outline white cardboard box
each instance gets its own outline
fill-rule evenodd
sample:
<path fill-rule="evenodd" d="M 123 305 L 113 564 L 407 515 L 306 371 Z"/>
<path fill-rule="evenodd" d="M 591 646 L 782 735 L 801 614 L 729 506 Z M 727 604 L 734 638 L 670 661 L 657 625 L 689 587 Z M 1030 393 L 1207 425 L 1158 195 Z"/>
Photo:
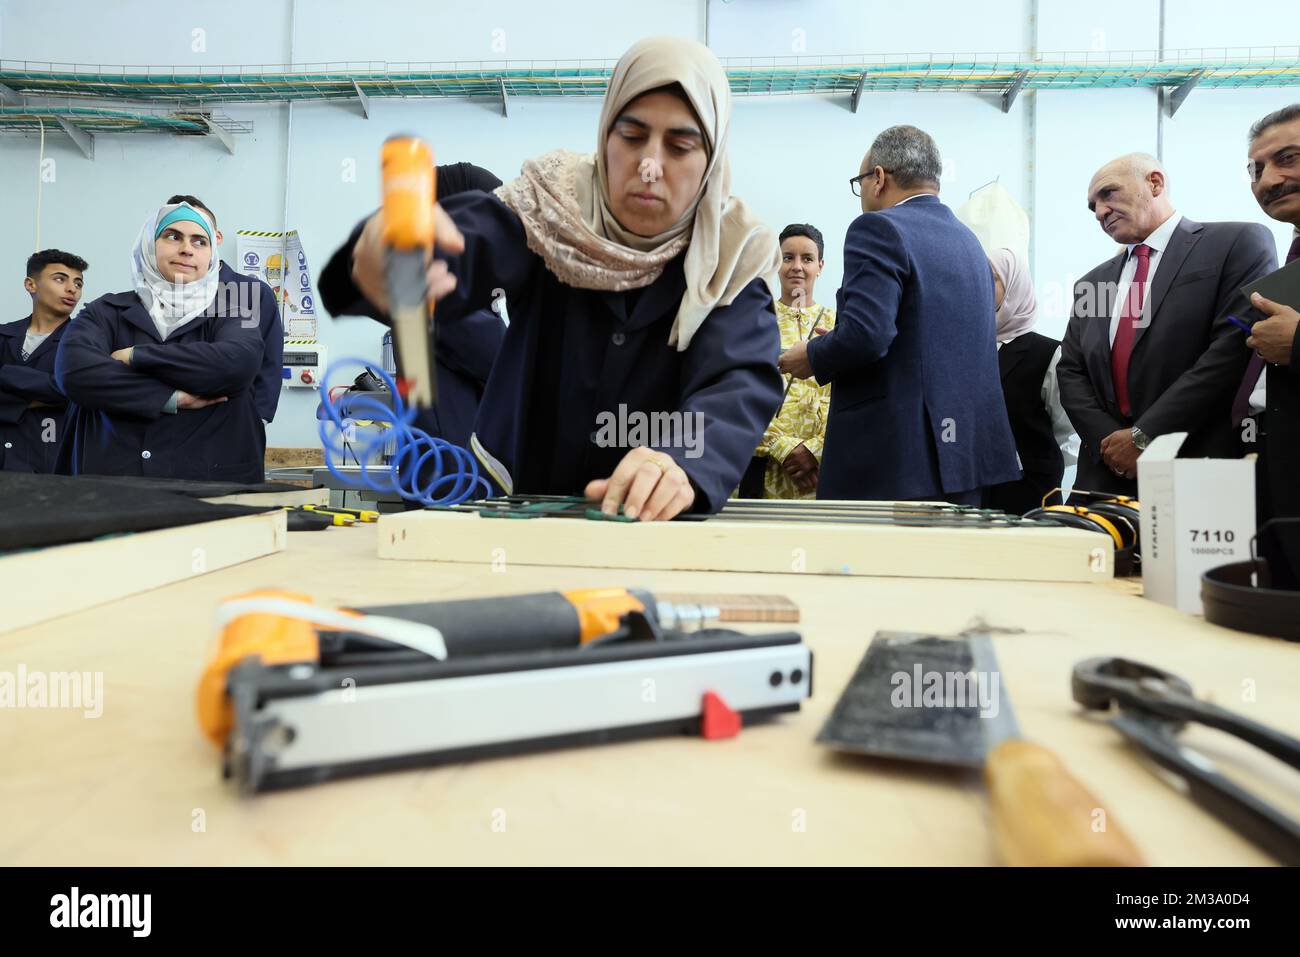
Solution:
<path fill-rule="evenodd" d="M 1155 438 L 1138 459 L 1139 498 L 1141 505 L 1141 562 L 1144 596 L 1193 614 L 1201 614 L 1201 575 L 1210 568 L 1250 559 L 1250 543 L 1256 529 L 1254 460 L 1242 459 L 1175 458 L 1188 433 L 1171 433 Z"/>

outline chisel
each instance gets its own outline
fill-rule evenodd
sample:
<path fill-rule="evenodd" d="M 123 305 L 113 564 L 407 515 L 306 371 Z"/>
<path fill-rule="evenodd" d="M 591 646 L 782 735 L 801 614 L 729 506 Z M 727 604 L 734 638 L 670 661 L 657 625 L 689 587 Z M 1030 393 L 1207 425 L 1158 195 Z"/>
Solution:
<path fill-rule="evenodd" d="M 1023 738 L 988 633 L 944 637 L 903 633 L 878 633 L 817 738 L 820 743 L 853 753 L 982 769 L 992 805 L 994 837 L 1003 862 L 1015 866 L 1137 866 L 1143 863 L 1140 853 L 1101 802 L 1073 777 L 1053 752 Z"/>
<path fill-rule="evenodd" d="M 1057 755 L 1042 745 L 1023 739 L 1004 680 L 999 680 L 999 700 L 996 713 L 983 718 L 986 744 L 984 774 L 992 804 L 995 836 L 1003 861 L 1013 866 L 1142 866 L 1141 853 L 1086 787 L 1073 777 Z M 989 634 L 977 633 L 969 636 L 975 674 L 1001 675 Z"/>

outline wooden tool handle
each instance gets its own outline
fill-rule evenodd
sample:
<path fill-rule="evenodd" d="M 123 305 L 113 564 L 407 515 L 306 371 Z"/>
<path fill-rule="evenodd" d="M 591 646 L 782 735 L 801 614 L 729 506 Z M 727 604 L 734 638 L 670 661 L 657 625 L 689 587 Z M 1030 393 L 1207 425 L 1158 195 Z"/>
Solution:
<path fill-rule="evenodd" d="M 691 604 L 708 606 L 718 611 L 718 622 L 797 623 L 801 620 L 799 606 L 786 596 L 721 593 L 655 593 L 655 597 L 659 600 L 675 604 Z"/>
<path fill-rule="evenodd" d="M 1095 797 L 1071 775 L 1056 755 L 1040 745 L 1024 740 L 1006 740 L 994 747 L 986 759 L 985 775 L 991 797 L 996 838 L 1003 861 L 1011 866 L 1140 866 L 1144 863 L 1137 848 Z"/>

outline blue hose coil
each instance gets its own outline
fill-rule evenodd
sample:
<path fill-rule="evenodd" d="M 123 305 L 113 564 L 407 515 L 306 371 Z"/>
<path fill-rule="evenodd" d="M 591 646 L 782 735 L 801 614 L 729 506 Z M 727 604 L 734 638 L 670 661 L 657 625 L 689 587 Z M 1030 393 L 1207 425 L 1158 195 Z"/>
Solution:
<path fill-rule="evenodd" d="M 367 359 L 347 358 L 330 363 L 320 387 L 323 420 L 318 425 L 325 465 L 338 481 L 353 488 L 400 495 L 404 499 L 430 507 L 454 505 L 492 495 L 491 485 L 480 474 L 476 458 L 466 450 L 413 426 L 418 411 L 404 401 L 392 376 L 385 369 L 376 369 Z M 329 382 L 339 368 L 359 365 L 368 369 L 384 382 L 392 398 L 391 408 L 371 393 L 353 393 L 346 395 L 346 409 L 330 397 Z M 361 442 L 354 428 L 357 418 L 392 423 Z M 381 453 L 392 439 L 395 452 L 390 466 L 374 466 L 366 464 L 377 452 Z M 347 475 L 338 470 L 350 453 L 361 467 L 358 475 Z M 432 473 L 422 484 L 419 476 L 432 459 Z"/>

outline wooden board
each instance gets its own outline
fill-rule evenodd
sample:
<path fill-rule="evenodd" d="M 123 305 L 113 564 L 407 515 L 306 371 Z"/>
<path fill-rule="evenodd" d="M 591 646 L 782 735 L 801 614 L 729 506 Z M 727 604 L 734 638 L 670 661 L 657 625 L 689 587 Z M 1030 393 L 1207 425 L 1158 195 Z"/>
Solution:
<path fill-rule="evenodd" d="M 434 511 L 414 511 L 380 517 L 379 558 L 492 564 L 555 565 L 641 569 L 746 572 L 1072 582 L 1106 581 L 1113 577 L 1113 545 L 1106 535 L 1063 527 L 1017 528 L 937 528 L 772 521 L 732 522 L 617 523 L 568 518 L 510 519 Z"/>
<path fill-rule="evenodd" d="M 268 474 L 274 469 L 283 468 L 305 468 L 324 467 L 323 450 L 319 447 L 296 448 L 290 447 L 269 447 L 265 450 L 264 467 Z M 310 481 L 288 480 L 271 476 L 271 480 L 285 482 L 307 488 L 311 487 Z"/>
<path fill-rule="evenodd" d="M 1070 668 L 1085 657 L 1120 654 L 1174 671 L 1202 696 L 1292 735 L 1300 734 L 1300 656 L 1292 643 L 1229 631 L 1135 595 L 1136 583 L 1075 584 L 678 572 L 509 565 L 490 573 L 481 565 L 379 560 L 374 525 L 295 535 L 280 553 L 0 636 L 0 671 L 87 672 L 103 674 L 102 715 L 87 719 L 80 710 L 0 708 L 0 863 L 13 866 L 446 865 L 749 866 L 980 865 L 997 863 L 986 790 L 977 773 L 837 754 L 813 742 L 877 630 L 954 634 L 981 617 L 993 628 L 1024 628 L 1024 633 L 993 633 L 998 662 L 1025 736 L 1055 751 L 1154 865 L 1221 867 L 1274 863 L 1271 858 L 1177 791 L 1101 720 L 1083 716 L 1070 698 Z M 613 586 L 647 587 L 657 592 L 772 592 L 791 596 L 804 612 L 799 628 L 814 655 L 813 696 L 802 709 L 718 742 L 681 736 L 453 763 L 243 798 L 221 775 L 221 751 L 201 735 L 195 715 L 195 688 L 215 641 L 214 613 L 222 599 L 255 588 L 288 588 L 331 606 L 388 604 Z M 1217 731 L 1192 727 L 1182 733 L 1232 779 L 1295 817 L 1300 815 L 1293 769 Z"/>
<path fill-rule="evenodd" d="M 0 633 L 77 612 L 101 604 L 277 552 L 284 548 L 287 536 L 285 511 L 263 513 L 14 553 L 0 558 L 0 580 L 12 583 L 0 605 Z"/>
<path fill-rule="evenodd" d="M 329 505 L 329 489 L 321 487 L 316 489 L 304 488 L 299 490 L 276 492 L 260 492 L 240 493 L 203 499 L 209 503 L 220 504 L 295 506 L 297 505 Z"/>
<path fill-rule="evenodd" d="M 265 451 L 264 463 L 267 469 L 285 467 L 320 467 L 324 465 L 323 450 L 319 447 L 294 448 L 290 447 L 268 447 Z"/>

